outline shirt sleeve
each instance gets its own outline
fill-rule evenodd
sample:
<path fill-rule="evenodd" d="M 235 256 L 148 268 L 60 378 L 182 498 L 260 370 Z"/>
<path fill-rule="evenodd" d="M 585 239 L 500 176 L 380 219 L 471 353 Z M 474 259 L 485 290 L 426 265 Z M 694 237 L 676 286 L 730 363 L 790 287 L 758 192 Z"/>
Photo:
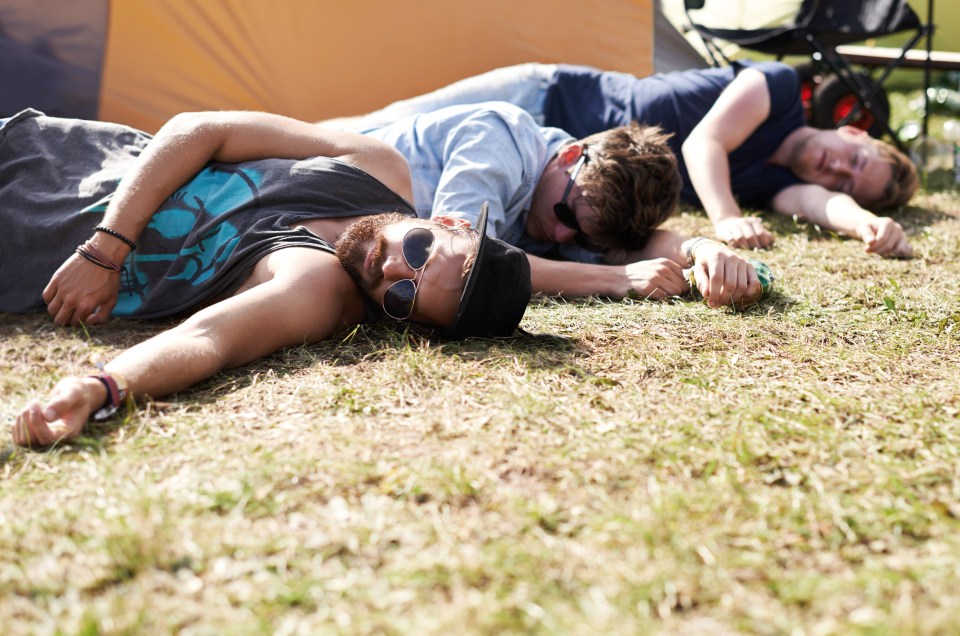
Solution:
<path fill-rule="evenodd" d="M 771 108 L 769 119 L 776 120 L 780 118 L 785 114 L 802 107 L 800 91 L 801 85 L 799 76 L 795 69 L 786 64 L 779 62 L 764 62 L 754 66 L 755 69 L 761 71 L 765 76 L 770 96 Z"/>
<path fill-rule="evenodd" d="M 467 219 L 474 225 L 483 202 L 489 203 L 487 234 L 508 241 L 517 240 L 516 231 L 521 231 L 546 152 L 546 143 L 533 119 L 518 109 L 507 117 L 501 109 L 481 108 L 451 129 L 445 141 L 442 158 L 443 168 L 433 204 L 432 216 L 444 215 Z"/>
<path fill-rule="evenodd" d="M 780 62 L 739 62 L 738 67 L 755 69 L 763 74 L 767 83 L 770 100 L 770 113 L 766 119 L 742 146 L 730 154 L 730 165 L 733 190 L 742 206 L 757 208 L 768 207 L 776 194 L 786 188 L 801 182 L 788 168 L 767 163 L 767 159 L 773 155 L 787 136 L 805 124 L 800 92 L 800 79 L 796 71 L 788 65 Z"/>

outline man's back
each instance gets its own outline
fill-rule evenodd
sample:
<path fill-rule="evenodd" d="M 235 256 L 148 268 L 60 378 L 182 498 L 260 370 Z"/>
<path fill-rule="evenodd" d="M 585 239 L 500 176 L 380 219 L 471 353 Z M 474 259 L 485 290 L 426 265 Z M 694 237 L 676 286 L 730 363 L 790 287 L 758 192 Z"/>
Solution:
<path fill-rule="evenodd" d="M 521 108 L 502 102 L 485 103 L 450 107 L 405 118 L 383 127 L 360 130 L 365 134 L 390 144 L 406 157 L 411 169 L 415 208 L 421 219 L 440 215 L 467 219 L 473 223 L 482 203 L 489 202 L 489 234 L 508 243 L 523 247 L 524 225 L 536 185 L 544 169 L 559 147 L 571 139 L 566 132 L 553 128 L 542 128 Z"/>

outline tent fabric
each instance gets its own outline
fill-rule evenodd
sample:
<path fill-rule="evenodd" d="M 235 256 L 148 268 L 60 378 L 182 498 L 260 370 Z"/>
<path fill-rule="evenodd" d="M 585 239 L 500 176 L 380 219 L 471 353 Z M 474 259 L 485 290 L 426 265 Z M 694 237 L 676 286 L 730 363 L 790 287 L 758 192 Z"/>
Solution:
<path fill-rule="evenodd" d="M 653 70 L 658 73 L 674 72 L 694 68 L 704 68 L 708 66 L 706 59 L 676 27 L 665 11 L 664 0 L 657 0 L 654 15 L 654 47 Z"/>
<path fill-rule="evenodd" d="M 654 0 L 489 0 L 473 3 L 438 0 L 370 0 L 355 3 L 289 0 L 0 0 L 0 50 L 6 52 L 0 67 L 0 114 L 31 105 L 52 114 L 89 117 L 126 124 L 151 132 L 176 113 L 190 110 L 233 109 L 267 110 L 312 121 L 365 112 L 397 100 L 433 90 L 458 79 L 506 65 L 532 61 L 583 64 L 645 76 L 654 70 Z"/>
<path fill-rule="evenodd" d="M 98 114 L 100 84 L 106 39 L 108 0 L 1 0 L 0 5 L 0 116 L 10 115 L 31 106 L 42 108 L 50 115 L 96 118 Z"/>

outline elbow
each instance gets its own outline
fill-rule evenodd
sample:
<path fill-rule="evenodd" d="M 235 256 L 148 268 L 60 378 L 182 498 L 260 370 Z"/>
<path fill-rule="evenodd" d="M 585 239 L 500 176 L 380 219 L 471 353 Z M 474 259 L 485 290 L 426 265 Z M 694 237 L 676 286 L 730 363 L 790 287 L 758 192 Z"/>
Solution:
<path fill-rule="evenodd" d="M 166 122 L 161 129 L 167 131 L 179 133 L 183 133 L 195 131 L 203 127 L 210 119 L 210 113 L 200 112 L 183 112 L 175 115 Z"/>
<path fill-rule="evenodd" d="M 172 139 L 189 139 L 194 140 L 204 137 L 213 137 L 222 126 L 224 120 L 223 113 L 211 112 L 186 112 L 175 115 L 166 122 L 157 134 L 158 137 L 162 135 Z"/>
<path fill-rule="evenodd" d="M 695 139 L 693 133 L 685 139 L 681 146 L 681 155 L 685 161 L 690 158 L 692 152 L 693 152 L 692 148 L 691 139 Z"/>
<path fill-rule="evenodd" d="M 697 158 L 703 156 L 705 150 L 704 139 L 701 133 L 695 128 L 681 145 L 681 155 L 684 162 L 688 165 L 695 162 Z"/>

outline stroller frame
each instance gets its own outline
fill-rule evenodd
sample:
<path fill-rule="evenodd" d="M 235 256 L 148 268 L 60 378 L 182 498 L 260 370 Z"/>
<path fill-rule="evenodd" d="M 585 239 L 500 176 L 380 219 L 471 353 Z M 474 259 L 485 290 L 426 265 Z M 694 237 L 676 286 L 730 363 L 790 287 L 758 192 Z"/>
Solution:
<path fill-rule="evenodd" d="M 907 55 L 921 38 L 926 38 L 926 54 L 923 61 L 924 77 L 924 114 L 922 128 L 924 139 L 928 134 L 929 98 L 927 94 L 933 62 L 932 39 L 935 27 L 933 23 L 934 1 L 928 0 L 927 22 L 923 24 L 904 0 L 905 19 L 890 31 L 871 33 L 835 33 L 831 35 L 835 43 L 829 44 L 806 24 L 814 17 L 821 3 L 830 0 L 804 0 L 793 24 L 781 27 L 752 30 L 719 29 L 697 24 L 690 14 L 691 10 L 703 8 L 706 0 L 684 0 L 684 8 L 691 28 L 699 35 L 714 66 L 731 62 L 714 40 L 725 40 L 744 48 L 776 55 L 778 59 L 790 54 L 809 54 L 816 63 L 822 63 L 837 77 L 856 100 L 851 110 L 835 126 L 849 124 L 862 109 L 870 113 L 882 132 L 887 134 L 901 150 L 906 149 L 890 126 L 888 115 L 875 109 L 874 101 L 891 73 L 902 65 Z M 877 36 L 909 31 L 914 31 L 897 54 L 860 56 L 858 62 L 852 62 L 844 52 L 844 45 Z M 853 63 L 883 67 L 877 80 L 862 75 L 853 68 Z M 937 68 L 960 68 L 960 63 L 938 63 Z M 903 68 L 917 67 L 914 63 Z"/>

